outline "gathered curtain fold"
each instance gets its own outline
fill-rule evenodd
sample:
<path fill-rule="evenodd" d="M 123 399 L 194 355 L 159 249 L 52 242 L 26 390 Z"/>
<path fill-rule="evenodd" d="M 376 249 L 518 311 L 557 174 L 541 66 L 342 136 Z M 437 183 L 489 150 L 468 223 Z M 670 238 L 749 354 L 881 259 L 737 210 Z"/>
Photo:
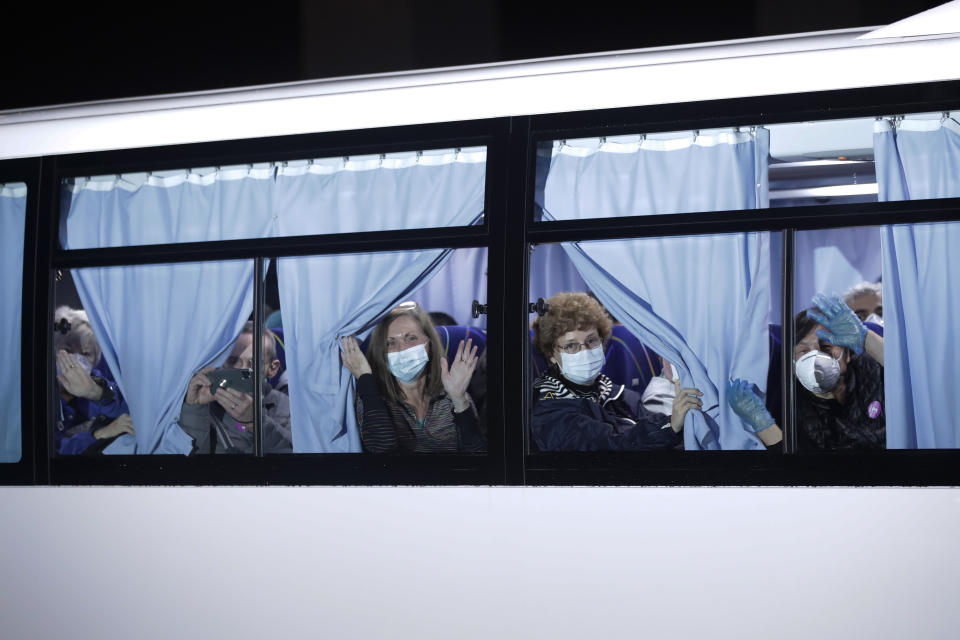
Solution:
<path fill-rule="evenodd" d="M 703 411 L 687 413 L 683 438 L 686 449 L 763 449 L 763 445 L 755 433 L 736 416 L 726 403 L 726 382 L 732 378 L 747 379 L 764 392 L 769 361 L 767 319 L 770 307 L 770 233 L 740 233 L 709 236 L 564 243 L 563 247 L 588 286 L 613 315 L 646 344 L 676 366 L 683 386 L 698 387 L 703 393 Z M 628 145 L 606 141 L 556 145 L 544 191 L 543 214 L 545 221 L 761 208 L 768 206 L 767 170 L 769 131 L 759 128 L 750 132 L 735 131 L 680 140 L 643 140 Z"/>
<path fill-rule="evenodd" d="M 960 222 L 891 225 L 882 228 L 885 389 L 887 448 L 960 448 L 960 394 L 955 393 L 960 386 L 960 339 L 954 320 L 960 316 L 960 257 L 956 252 L 960 242 Z M 960 197 L 960 124 L 951 119 L 932 120 L 876 121 L 874 133 L 874 149 L 880 201 L 889 201 Z"/>
<path fill-rule="evenodd" d="M 0 375 L 0 463 L 10 463 L 19 461 L 22 455 L 21 372 L 21 339 L 23 260 L 27 186 L 21 183 L 0 184 L 0 361 L 5 369 Z"/>

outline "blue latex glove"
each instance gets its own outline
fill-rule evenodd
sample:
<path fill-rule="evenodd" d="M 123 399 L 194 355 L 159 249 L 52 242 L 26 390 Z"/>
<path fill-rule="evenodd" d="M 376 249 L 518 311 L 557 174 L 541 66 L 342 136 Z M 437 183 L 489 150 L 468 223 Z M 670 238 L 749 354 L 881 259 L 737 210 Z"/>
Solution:
<path fill-rule="evenodd" d="M 771 426 L 776 422 L 764 405 L 763 401 L 754 392 L 751 383 L 740 379 L 735 379 L 727 383 L 726 394 L 727 403 L 736 414 L 757 433 Z"/>
<path fill-rule="evenodd" d="M 807 311 L 807 317 L 824 326 L 826 330 L 818 329 L 815 334 L 822 340 L 831 344 L 851 348 L 857 355 L 862 353 L 867 329 L 853 311 L 836 295 L 828 297 L 818 293 L 812 299 L 813 305 L 819 309 L 820 313 L 811 309 Z"/>

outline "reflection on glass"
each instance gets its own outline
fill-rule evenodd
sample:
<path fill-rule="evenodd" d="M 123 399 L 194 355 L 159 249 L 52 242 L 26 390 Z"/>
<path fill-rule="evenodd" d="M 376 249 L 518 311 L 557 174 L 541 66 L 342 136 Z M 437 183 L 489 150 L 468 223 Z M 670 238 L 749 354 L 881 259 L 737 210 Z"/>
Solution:
<path fill-rule="evenodd" d="M 744 126 L 722 129 L 626 135 L 549 141 L 539 146 L 537 156 L 536 202 L 538 214 L 547 221 L 748 209 L 958 197 L 955 168 L 960 140 L 960 126 L 955 113 L 929 113 L 768 125 L 764 127 Z"/>
<path fill-rule="evenodd" d="M 226 167 L 190 168 L 171 171 L 74 178 L 65 181 L 62 245 L 70 249 L 157 244 L 473 225 L 482 223 L 484 207 L 486 147 L 399 152 L 379 155 L 326 158 Z"/>
<path fill-rule="evenodd" d="M 284 353 L 292 409 L 294 452 L 442 453 L 486 451 L 486 348 L 485 317 L 471 318 L 472 300 L 486 301 L 486 249 L 432 250 L 337 255 L 279 259 L 275 285 L 267 274 L 267 300 L 276 286 Z M 341 282 L 348 286 L 324 287 L 328 282 Z"/>
<path fill-rule="evenodd" d="M 57 455 L 134 454 L 252 453 L 253 410 L 250 331 L 245 324 L 252 313 L 252 261 L 228 261 L 78 269 L 58 274 L 52 336 L 53 362 L 56 376 L 53 435 Z M 265 445 L 290 449 L 289 410 L 285 398 L 275 400 L 287 414 L 286 425 L 264 430 Z M 274 359 L 265 347 L 264 374 L 275 368 Z"/>
<path fill-rule="evenodd" d="M 780 412 L 776 371 L 768 366 L 777 349 L 773 336 L 779 336 L 779 302 L 771 293 L 771 280 L 779 280 L 779 259 L 774 255 L 780 234 L 754 233 L 678 238 L 664 238 L 587 242 L 566 245 L 566 252 L 538 244 L 531 261 L 530 292 L 550 293 L 547 312 L 532 318 L 530 372 L 535 381 L 531 437 L 535 449 L 541 451 L 704 449 L 761 449 L 778 446 L 783 437 L 776 419 Z M 591 292 L 581 289 L 586 282 L 593 285 Z"/>
<path fill-rule="evenodd" d="M 27 187 L 22 183 L 0 184 L 0 359 L 3 369 L 0 373 L 0 463 L 14 463 L 21 459 L 22 450 L 21 439 L 21 347 L 22 289 L 25 221 Z"/>

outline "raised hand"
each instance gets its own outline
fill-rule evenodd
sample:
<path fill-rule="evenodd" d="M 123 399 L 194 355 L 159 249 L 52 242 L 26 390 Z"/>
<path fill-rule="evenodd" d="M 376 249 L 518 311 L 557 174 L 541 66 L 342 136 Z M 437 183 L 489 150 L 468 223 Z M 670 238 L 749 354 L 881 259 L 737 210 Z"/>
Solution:
<path fill-rule="evenodd" d="M 478 361 L 477 346 L 472 345 L 472 338 L 465 341 L 460 341 L 453 363 L 448 363 L 446 356 L 441 358 L 441 378 L 444 389 L 453 402 L 455 411 L 460 412 L 466 409 L 469 405 L 466 392 Z"/>
<path fill-rule="evenodd" d="M 727 383 L 726 396 L 727 402 L 733 411 L 757 433 L 775 424 L 775 420 L 766 408 L 762 400 L 754 393 L 751 383 L 740 379 L 735 379 Z"/>
<path fill-rule="evenodd" d="M 686 414 L 691 409 L 698 410 L 702 409 L 701 391 L 695 388 L 680 388 L 679 379 L 674 379 L 675 396 L 671 416 L 671 426 L 674 432 L 678 433 L 682 430 Z"/>
<path fill-rule="evenodd" d="M 373 373 L 369 363 L 355 338 L 351 336 L 341 337 L 341 358 L 343 363 L 353 375 L 356 378 L 368 373 Z"/>
<path fill-rule="evenodd" d="M 859 355 L 863 352 L 864 342 L 867 333 L 867 329 L 853 311 L 836 295 L 828 297 L 818 293 L 812 299 L 813 305 L 819 309 L 820 313 L 811 309 L 807 311 L 807 317 L 824 326 L 826 330 L 818 329 L 815 334 L 822 340 L 831 344 L 849 348 Z"/>
<path fill-rule="evenodd" d="M 214 400 L 211 390 L 211 383 L 206 374 L 216 370 L 216 367 L 211 366 L 202 369 L 193 376 L 188 384 L 186 399 L 186 403 L 194 405 L 201 404 L 208 404 Z"/>
<path fill-rule="evenodd" d="M 93 379 L 83 366 L 81 366 L 73 355 L 62 349 L 57 352 L 56 357 L 60 372 L 57 377 L 64 390 L 72 396 L 97 401 L 102 397 L 103 390 Z"/>

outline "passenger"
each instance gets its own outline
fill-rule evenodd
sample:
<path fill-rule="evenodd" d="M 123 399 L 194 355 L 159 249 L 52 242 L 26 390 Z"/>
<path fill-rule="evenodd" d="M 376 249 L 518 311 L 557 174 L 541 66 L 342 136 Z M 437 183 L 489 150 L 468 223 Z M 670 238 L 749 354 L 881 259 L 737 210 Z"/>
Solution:
<path fill-rule="evenodd" d="M 883 326 L 882 299 L 882 287 L 880 283 L 863 282 L 848 290 L 843 297 L 844 301 L 848 307 L 852 309 L 859 319 L 864 322 L 869 322 Z"/>
<path fill-rule="evenodd" d="M 106 369 L 100 368 L 101 350 L 85 312 L 64 306 L 55 311 L 53 344 L 56 356 L 57 379 L 59 383 L 59 410 L 54 431 L 54 440 L 57 453 L 63 455 L 98 452 L 123 433 L 135 433 L 127 406 L 115 382 Z"/>
<path fill-rule="evenodd" d="M 212 391 L 208 374 L 217 371 L 217 367 L 205 367 L 195 374 L 189 383 L 179 422 L 181 427 L 194 441 L 194 453 L 253 453 L 253 424 L 256 407 L 252 394 L 224 385 Z M 266 380 L 276 375 L 281 363 L 276 357 L 275 336 L 264 328 L 262 345 L 263 449 L 265 453 L 292 453 L 289 397 L 272 388 Z M 254 326 L 252 322 L 247 322 L 235 343 L 223 369 L 240 370 L 253 370 L 253 357 Z"/>
<path fill-rule="evenodd" d="M 534 382 L 535 399 L 531 427 L 534 443 L 542 451 L 652 450 L 682 448 L 681 430 L 688 410 L 701 410 L 700 390 L 678 387 L 669 420 L 642 407 L 641 395 L 614 382 L 601 372 L 604 362 L 604 347 L 611 334 L 611 320 L 603 308 L 595 299 L 584 293 L 559 293 L 549 298 L 549 311 L 534 320 L 534 342 L 548 364 L 548 370 Z"/>
<path fill-rule="evenodd" d="M 364 447 L 371 452 L 477 452 L 485 450 L 486 445 L 478 424 L 478 418 L 467 389 L 478 361 L 477 350 L 470 339 L 460 342 L 453 362 L 449 364 L 437 334 L 427 314 L 414 303 L 405 303 L 390 311 L 373 331 L 366 357 L 353 337 L 342 338 L 342 361 L 357 380 L 357 418 Z"/>
<path fill-rule="evenodd" d="M 797 315 L 795 322 L 796 342 L 794 358 L 797 381 L 797 417 L 800 449 L 881 449 L 885 447 L 885 428 L 883 374 L 883 338 L 866 328 L 854 312 L 837 296 L 828 297 L 818 294 L 812 300 L 817 310 L 808 310 Z"/>
<path fill-rule="evenodd" d="M 751 383 L 738 379 L 727 383 L 726 399 L 728 404 L 739 417 L 756 433 L 765 446 L 770 447 L 782 443 L 782 431 L 767 409 L 761 398 L 756 394 Z M 660 375 L 651 379 L 644 391 L 642 399 L 645 408 L 654 413 L 671 415 L 675 390 L 679 380 L 674 379 L 675 373 L 671 364 L 661 357 L 662 369 Z"/>

